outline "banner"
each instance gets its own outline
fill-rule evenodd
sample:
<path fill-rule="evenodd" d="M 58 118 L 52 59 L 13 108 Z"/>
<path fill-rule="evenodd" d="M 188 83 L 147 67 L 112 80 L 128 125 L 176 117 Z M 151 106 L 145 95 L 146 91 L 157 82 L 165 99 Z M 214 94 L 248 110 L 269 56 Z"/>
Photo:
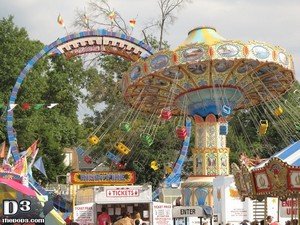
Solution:
<path fill-rule="evenodd" d="M 83 171 L 79 172 L 71 172 L 71 184 L 95 185 L 112 185 L 116 184 L 120 185 L 123 184 L 134 184 L 136 180 L 136 176 L 134 171 L 94 171 L 88 172 Z"/>

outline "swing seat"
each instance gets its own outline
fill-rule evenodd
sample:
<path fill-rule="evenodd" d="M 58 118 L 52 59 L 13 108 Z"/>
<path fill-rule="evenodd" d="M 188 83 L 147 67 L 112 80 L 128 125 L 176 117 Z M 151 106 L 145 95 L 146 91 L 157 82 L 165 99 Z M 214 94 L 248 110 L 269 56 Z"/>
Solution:
<path fill-rule="evenodd" d="M 90 136 L 88 140 L 91 145 L 97 145 L 98 144 L 100 140 L 99 139 L 96 135 L 92 135 L 91 138 Z"/>
<path fill-rule="evenodd" d="M 150 164 L 151 169 L 153 169 L 155 171 L 159 169 L 157 161 L 152 161 Z"/>
<path fill-rule="evenodd" d="M 228 124 L 221 124 L 219 127 L 219 134 L 222 135 L 227 135 L 228 133 Z"/>
<path fill-rule="evenodd" d="M 117 144 L 116 142 L 114 147 L 122 154 L 125 155 L 129 154 L 131 150 L 126 146 L 122 143 L 121 142 L 117 142 Z"/>
<path fill-rule="evenodd" d="M 229 106 L 225 105 L 223 105 L 222 110 L 222 114 L 223 116 L 227 116 L 231 114 L 231 108 Z"/>
<path fill-rule="evenodd" d="M 116 164 L 120 162 L 121 161 L 121 157 L 118 156 L 109 151 L 106 153 L 106 157 Z"/>
<path fill-rule="evenodd" d="M 130 123 L 126 122 L 124 122 L 120 124 L 120 127 L 122 131 L 129 132 L 131 130 L 131 126 Z"/>
<path fill-rule="evenodd" d="M 266 134 L 268 127 L 268 120 L 260 120 L 259 133 L 261 135 L 262 135 Z"/>
<path fill-rule="evenodd" d="M 117 168 L 120 170 L 125 169 L 126 165 L 126 162 L 120 162 L 116 164 Z"/>
<path fill-rule="evenodd" d="M 140 135 L 143 144 L 149 147 L 153 144 L 154 141 L 153 140 L 152 136 L 149 134 L 141 134 L 141 137 Z"/>
<path fill-rule="evenodd" d="M 283 114 L 283 110 L 281 106 L 280 106 L 274 110 L 274 114 L 279 117 L 280 116 Z"/>
<path fill-rule="evenodd" d="M 176 128 L 176 133 L 178 138 L 182 140 L 186 140 L 185 139 L 187 136 L 187 131 L 186 127 L 180 127 Z"/>
<path fill-rule="evenodd" d="M 134 162 L 133 160 L 133 165 L 138 168 L 144 168 L 144 164 L 143 164 L 140 162 L 136 160 Z"/>
<path fill-rule="evenodd" d="M 165 169 L 165 173 L 167 174 L 171 174 L 173 170 L 172 167 L 168 166 L 166 166 Z"/>
<path fill-rule="evenodd" d="M 92 162 L 92 161 L 91 157 L 86 155 L 84 158 L 84 160 L 87 164 L 91 164 Z"/>
<path fill-rule="evenodd" d="M 172 117 L 172 113 L 170 109 L 171 108 L 165 108 L 161 110 L 161 114 L 160 117 L 164 120 L 170 120 Z"/>

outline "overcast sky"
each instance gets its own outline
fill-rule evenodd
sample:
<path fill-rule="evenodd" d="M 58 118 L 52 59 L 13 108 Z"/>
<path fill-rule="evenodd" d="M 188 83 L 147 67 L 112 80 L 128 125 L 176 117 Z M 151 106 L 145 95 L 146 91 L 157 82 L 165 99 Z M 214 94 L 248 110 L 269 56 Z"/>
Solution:
<path fill-rule="evenodd" d="M 297 79 L 300 80 L 300 34 L 299 30 L 300 26 L 300 0 L 194 0 L 192 3 L 187 5 L 177 13 L 177 19 L 174 24 L 170 26 L 165 38 L 171 45 L 174 48 L 185 39 L 188 31 L 194 27 L 206 25 L 215 27 L 220 34 L 227 39 L 250 40 L 255 40 L 268 42 L 274 45 L 278 45 L 284 48 L 293 55 L 296 69 Z M 69 30 L 74 30 L 71 23 L 74 21 L 76 9 L 83 9 L 88 7 L 88 0 L 0 0 L 0 17 L 6 17 L 11 14 L 15 17 L 15 23 L 19 26 L 25 27 L 31 38 L 39 40 L 46 44 L 50 43 L 59 37 L 65 36 L 65 31 L 56 22 L 58 14 L 61 14 Z M 111 0 L 110 3 L 116 11 L 120 12 L 123 17 L 128 20 L 137 17 L 137 25 L 133 34 L 134 37 L 141 38 L 140 33 L 138 31 L 146 22 L 158 16 L 159 12 L 156 0 Z"/>

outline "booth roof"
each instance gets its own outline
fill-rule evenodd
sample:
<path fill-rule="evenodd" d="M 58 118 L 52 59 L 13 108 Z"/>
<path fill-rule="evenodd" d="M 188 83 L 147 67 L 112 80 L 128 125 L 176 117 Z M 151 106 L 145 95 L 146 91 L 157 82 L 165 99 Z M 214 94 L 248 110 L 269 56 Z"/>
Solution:
<path fill-rule="evenodd" d="M 185 181 L 181 183 L 181 187 L 183 188 L 190 187 L 212 187 L 212 183 L 214 178 L 216 178 L 213 176 L 189 176 Z"/>
<path fill-rule="evenodd" d="M 284 162 L 285 162 L 289 165 L 293 166 L 300 167 L 300 141 L 298 141 L 294 143 L 285 148 L 279 152 L 273 155 L 267 160 L 253 168 L 254 169 L 262 168 L 267 162 L 273 158 L 275 158 L 275 157 L 280 159 Z"/>
<path fill-rule="evenodd" d="M 162 193 L 164 197 L 171 197 L 169 196 L 174 197 L 181 197 L 182 193 L 181 195 L 181 190 L 179 189 L 166 188 L 162 188 Z"/>

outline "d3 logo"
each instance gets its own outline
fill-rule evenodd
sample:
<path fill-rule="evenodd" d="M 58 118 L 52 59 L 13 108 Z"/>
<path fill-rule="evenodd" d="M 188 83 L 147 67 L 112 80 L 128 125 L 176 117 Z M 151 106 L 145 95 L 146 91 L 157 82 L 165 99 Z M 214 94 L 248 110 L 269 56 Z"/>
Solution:
<path fill-rule="evenodd" d="M 3 214 L 6 215 L 15 215 L 18 211 L 19 209 L 22 212 L 26 212 L 30 211 L 31 207 L 31 202 L 28 200 L 22 200 L 18 203 L 17 201 L 13 200 L 3 200 Z"/>

